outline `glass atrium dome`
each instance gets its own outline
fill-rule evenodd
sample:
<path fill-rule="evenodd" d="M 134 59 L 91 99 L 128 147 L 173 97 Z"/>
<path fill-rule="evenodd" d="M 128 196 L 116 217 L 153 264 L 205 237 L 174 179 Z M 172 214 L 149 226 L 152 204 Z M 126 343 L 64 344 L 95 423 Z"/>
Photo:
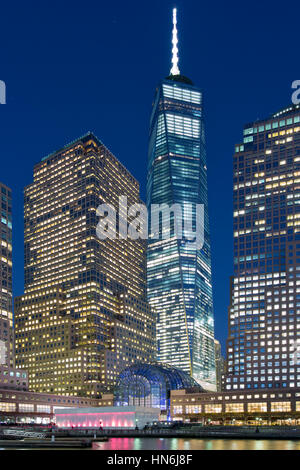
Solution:
<path fill-rule="evenodd" d="M 185 372 L 167 364 L 157 363 L 152 363 L 148 364 L 142 363 L 138 363 L 123 370 L 118 377 L 115 389 L 114 397 L 115 405 L 120 406 L 132 406 L 155 407 L 166 411 L 169 407 L 170 390 L 175 390 L 196 388 L 197 390 L 204 391 L 194 379 Z"/>

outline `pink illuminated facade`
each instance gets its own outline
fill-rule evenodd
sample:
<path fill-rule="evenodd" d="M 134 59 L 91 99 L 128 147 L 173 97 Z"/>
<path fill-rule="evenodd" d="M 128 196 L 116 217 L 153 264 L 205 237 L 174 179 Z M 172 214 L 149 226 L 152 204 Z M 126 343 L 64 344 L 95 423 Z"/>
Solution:
<path fill-rule="evenodd" d="M 56 425 L 61 428 L 70 428 L 74 427 L 83 428 L 98 428 L 100 427 L 112 429 L 133 429 L 137 426 L 142 429 L 147 423 L 159 420 L 160 410 L 156 408 L 133 407 L 127 406 L 129 407 L 111 407 L 91 408 L 59 409 L 55 411 Z"/>

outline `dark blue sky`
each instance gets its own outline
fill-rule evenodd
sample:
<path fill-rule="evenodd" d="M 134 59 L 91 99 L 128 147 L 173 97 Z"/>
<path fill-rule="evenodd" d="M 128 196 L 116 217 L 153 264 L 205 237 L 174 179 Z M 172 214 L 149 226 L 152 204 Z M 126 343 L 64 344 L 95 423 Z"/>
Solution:
<path fill-rule="evenodd" d="M 44 1 L 2 2 L 0 13 L 0 80 L 5 80 L 7 87 L 7 105 L 0 105 L 0 132 L 1 180 L 13 189 L 14 267 L 14 290 L 16 295 L 23 293 L 23 187 L 32 181 L 33 165 L 46 155 L 90 130 L 94 132 L 105 144 L 132 172 L 141 184 L 141 193 L 144 198 L 149 117 L 155 88 L 159 80 L 169 74 L 171 43 L 171 9 L 177 5 L 181 72 L 191 78 L 204 91 L 207 138 L 210 214 L 211 221 L 216 335 L 224 344 L 227 332 L 227 309 L 229 301 L 229 277 L 232 272 L 232 159 L 234 144 L 241 141 L 243 124 L 262 118 L 291 103 L 291 82 L 300 78 L 299 61 L 299 0 L 278 4 L 273 1 L 202 2 L 198 0 L 104 1 L 103 0 Z"/>

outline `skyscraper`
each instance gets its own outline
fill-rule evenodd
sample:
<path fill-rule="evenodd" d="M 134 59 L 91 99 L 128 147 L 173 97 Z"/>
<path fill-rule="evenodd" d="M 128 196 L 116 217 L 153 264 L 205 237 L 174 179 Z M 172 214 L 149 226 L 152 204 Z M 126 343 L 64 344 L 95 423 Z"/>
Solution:
<path fill-rule="evenodd" d="M 1 232 L 0 236 L 1 244 L 0 281 L 0 298 L 1 302 L 0 317 L 0 367 L 2 366 L 13 367 L 14 362 L 13 353 L 13 321 L 12 298 L 12 196 L 11 191 L 7 186 L 0 182 L 1 204 Z"/>
<path fill-rule="evenodd" d="M 225 370 L 225 361 L 222 355 L 221 345 L 219 341 L 215 339 L 215 353 L 216 373 L 216 387 L 218 392 L 222 392 L 222 387 Z"/>
<path fill-rule="evenodd" d="M 117 208 L 119 196 L 127 196 L 129 205 L 140 201 L 138 182 L 110 151 L 92 134 L 88 134 L 46 157 L 34 167 L 34 182 L 25 188 L 24 204 L 25 272 L 25 294 L 15 300 L 16 354 L 17 367 L 29 370 L 29 390 L 70 395 L 89 395 L 96 396 L 112 387 L 119 372 L 125 367 L 136 362 L 147 362 L 153 360 L 155 349 L 155 321 L 146 300 L 145 240 L 117 239 L 100 240 L 95 232 L 99 219 L 96 212 L 99 205 L 105 203 Z"/>
<path fill-rule="evenodd" d="M 234 275 L 231 281 L 231 304 L 229 310 L 229 335 L 227 343 L 228 369 L 226 383 L 226 390 L 243 389 L 300 387 L 300 365 L 295 357 L 295 351 L 300 348 L 300 221 L 300 108 L 299 105 L 286 108 L 266 119 L 247 124 L 244 128 L 243 142 L 236 146 L 234 157 Z"/>
<path fill-rule="evenodd" d="M 27 376 L 27 372 L 23 371 L 19 371 L 14 368 L 15 364 L 14 343 L 13 313 L 12 304 L 12 194 L 10 188 L 0 182 L 1 206 L 1 231 L 0 235 L 1 245 L 0 278 L 0 300 L 1 304 L 0 313 L 0 388 L 5 389 L 26 390 L 28 385 Z"/>
<path fill-rule="evenodd" d="M 194 219 L 196 203 L 204 205 L 204 245 L 200 250 L 187 240 L 184 231 L 182 239 L 176 238 L 173 230 L 168 239 L 163 239 L 164 228 L 160 227 L 159 237 L 154 236 L 150 226 L 147 254 L 147 294 L 149 302 L 156 310 L 157 318 L 157 337 L 158 359 L 190 373 L 205 388 L 215 390 L 214 327 L 212 297 L 211 262 L 207 192 L 207 177 L 205 139 L 201 91 L 193 85 L 192 81 L 181 74 L 178 67 L 176 13 L 174 8 L 173 15 L 173 47 L 172 68 L 169 76 L 160 83 L 157 89 L 150 121 L 150 128 L 147 185 L 147 203 L 149 214 L 153 204 L 170 206 L 179 203 L 184 219 Z"/>

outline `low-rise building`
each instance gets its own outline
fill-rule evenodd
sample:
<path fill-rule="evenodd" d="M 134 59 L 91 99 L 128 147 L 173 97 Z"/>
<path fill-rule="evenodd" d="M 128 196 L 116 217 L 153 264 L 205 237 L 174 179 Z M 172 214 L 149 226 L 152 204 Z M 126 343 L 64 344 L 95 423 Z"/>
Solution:
<path fill-rule="evenodd" d="M 117 406 L 112 406 L 108 407 L 104 407 L 100 409 L 94 408 L 56 409 L 55 414 L 55 419 L 56 425 L 60 428 L 95 428 L 118 429 L 126 429 L 143 428 L 148 424 L 159 420 L 160 412 L 159 408 L 149 408 L 141 406 L 127 406 L 123 407 Z"/>
<path fill-rule="evenodd" d="M 240 425 L 251 424 L 255 425 L 262 424 L 268 425 L 277 424 L 282 424 L 293 425 L 300 424 L 300 389 L 275 389 L 266 391 L 266 390 L 211 393 L 212 392 L 196 393 L 190 390 L 171 390 L 170 407 L 171 419 L 188 423 L 215 424 L 231 424 Z"/>
<path fill-rule="evenodd" d="M 59 408 L 75 408 L 88 407 L 111 406 L 113 403 L 113 395 L 103 395 L 101 399 L 95 399 L 84 397 L 80 397 L 46 394 L 27 391 L 0 389 L 0 424 L 34 424 L 47 425 L 54 421 L 55 413 Z"/>

